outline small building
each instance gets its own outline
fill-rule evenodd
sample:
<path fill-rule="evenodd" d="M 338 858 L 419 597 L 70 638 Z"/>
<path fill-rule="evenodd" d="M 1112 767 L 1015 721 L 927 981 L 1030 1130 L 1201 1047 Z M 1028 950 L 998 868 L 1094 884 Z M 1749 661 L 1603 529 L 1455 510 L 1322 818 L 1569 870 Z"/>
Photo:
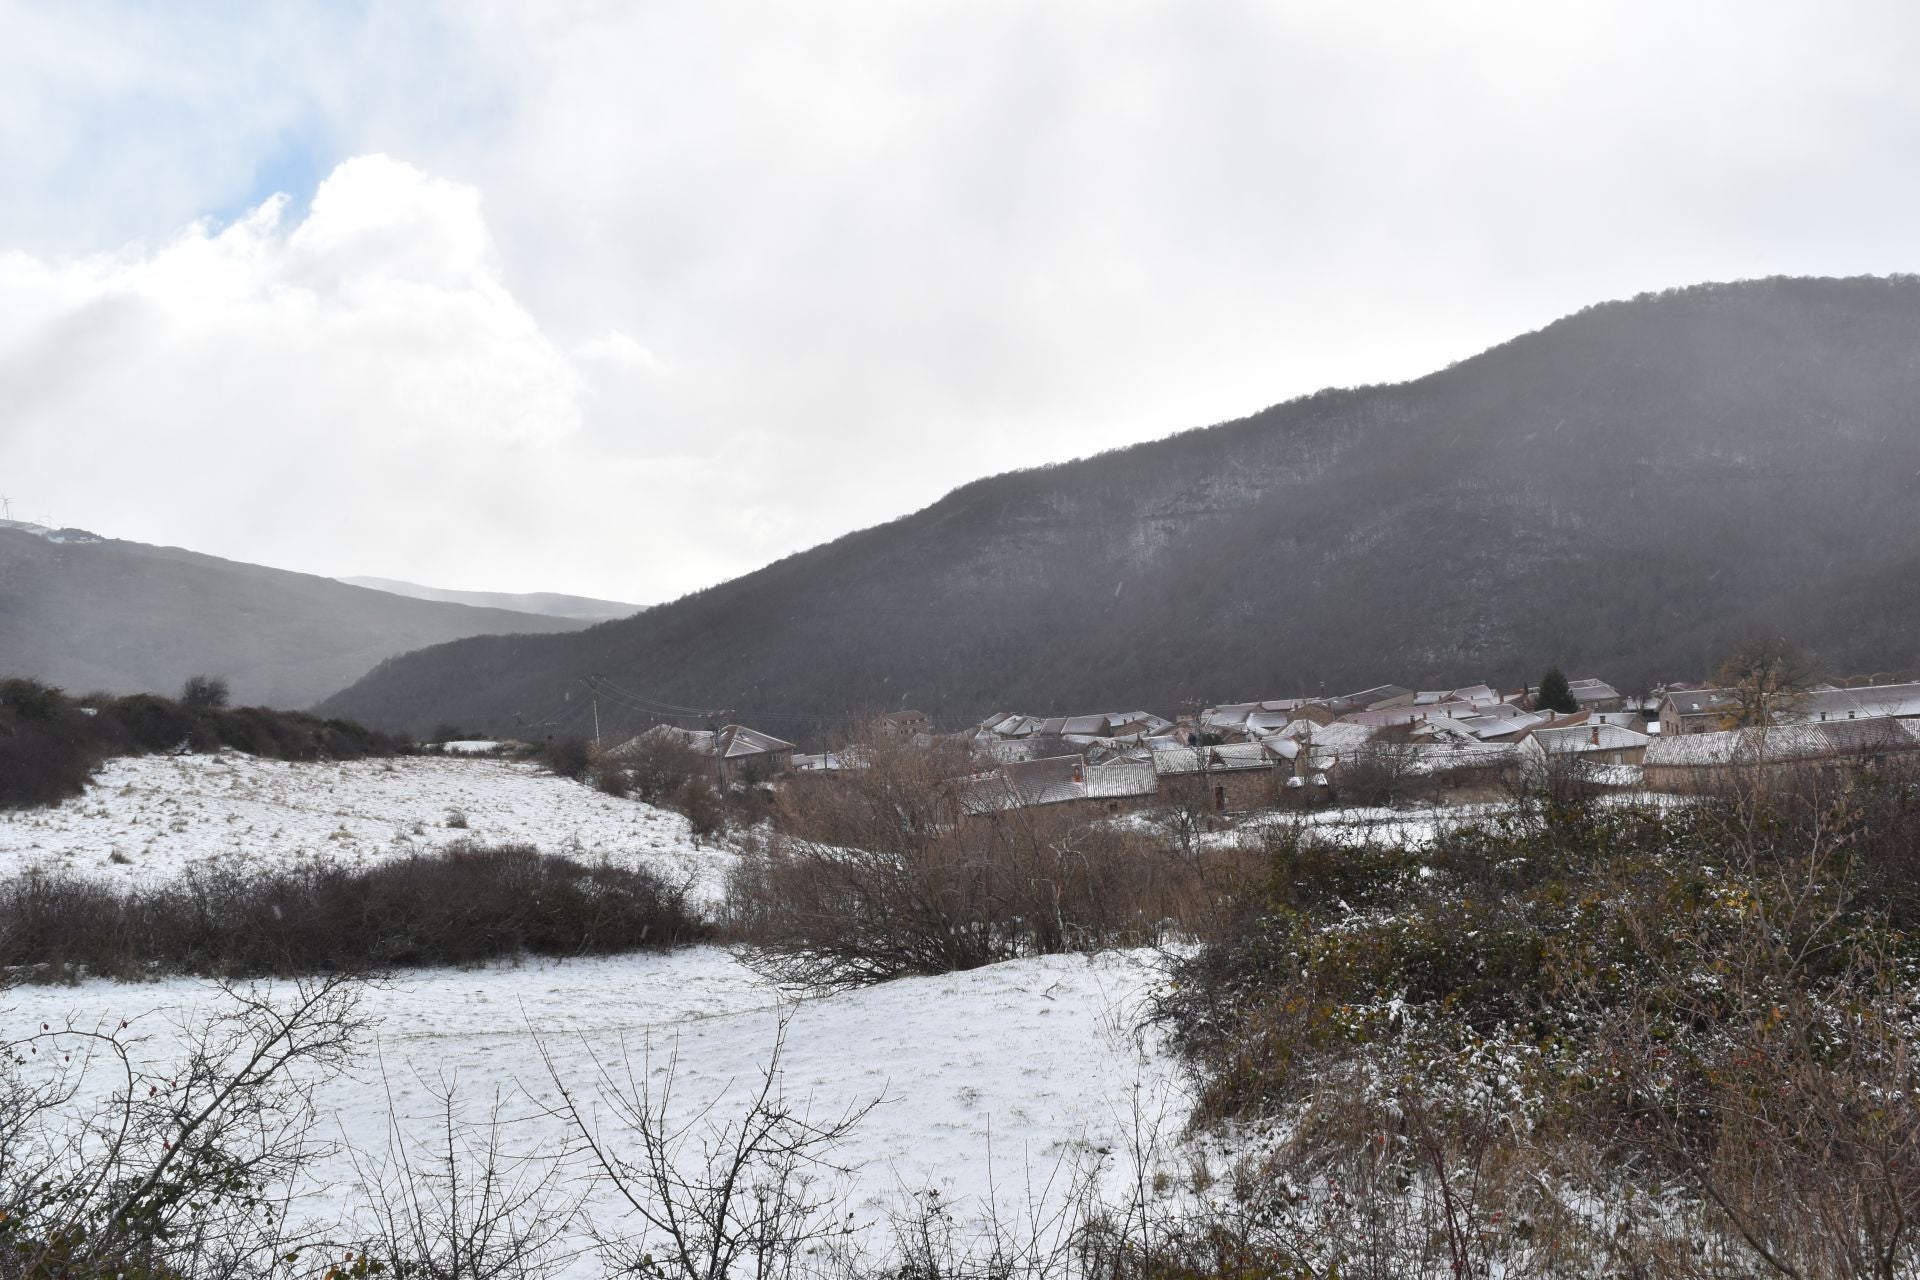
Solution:
<path fill-rule="evenodd" d="M 893 741 L 910 740 L 919 735 L 931 733 L 932 723 L 926 713 L 915 710 L 896 710 L 883 713 L 875 717 L 872 723 L 874 733 L 883 740 Z"/>
<path fill-rule="evenodd" d="M 1169 805 L 1204 798 L 1205 805 L 1216 812 L 1244 812 L 1271 807 L 1276 797 L 1278 756 L 1259 741 L 1194 747 L 1183 746 L 1154 751 L 1152 761 L 1158 801 Z"/>
<path fill-rule="evenodd" d="M 1063 803 L 1084 799 L 1086 766 L 1084 758 L 1078 755 L 1066 755 L 1006 764 L 999 770 L 1014 798 L 1015 808 Z"/>
<path fill-rule="evenodd" d="M 1598 679 L 1581 679 L 1569 681 L 1569 690 L 1580 709 L 1598 711 L 1617 711 L 1625 708 L 1627 700 L 1612 686 Z"/>
<path fill-rule="evenodd" d="M 1117 759 L 1101 764 L 1089 764 L 1078 754 L 1013 762 L 963 780 L 957 790 L 960 812 L 972 817 L 1032 807 L 1078 805 L 1093 813 L 1116 814 L 1149 805 L 1157 796 L 1156 777 L 1150 760 Z"/>
<path fill-rule="evenodd" d="M 1550 758 L 1572 756 L 1589 765 L 1638 765 L 1642 763 L 1650 740 L 1648 735 L 1621 726 L 1592 720 L 1580 724 L 1535 728 L 1530 736 Z"/>
<path fill-rule="evenodd" d="M 1723 690 L 1714 689 L 1670 690 L 1660 700 L 1658 716 L 1661 726 L 1661 736 L 1669 738 L 1724 730 L 1729 720 L 1739 709 L 1738 699 Z"/>
<path fill-rule="evenodd" d="M 1892 756 L 1920 750 L 1920 722 L 1883 717 L 1782 726 L 1760 726 L 1655 737 L 1649 742 L 1642 761 L 1647 787 L 1657 790 L 1686 793 L 1715 791 L 1731 784 L 1740 778 L 1780 770 L 1829 767 L 1854 768 Z"/>
<path fill-rule="evenodd" d="M 759 780 L 787 771 L 796 750 L 796 745 L 742 725 L 726 725 L 714 733 L 711 751 L 718 758 L 721 777 L 724 781 Z"/>
<path fill-rule="evenodd" d="M 1101 764 L 1090 764 L 1085 771 L 1085 796 L 1090 806 L 1102 812 L 1115 814 L 1143 807 L 1154 802 L 1158 795 L 1157 777 L 1151 760 L 1118 759 Z"/>
<path fill-rule="evenodd" d="M 1816 723 L 1879 718 L 1920 719 L 1920 684 L 1907 683 L 1837 689 L 1831 688 L 1813 690 L 1788 699 L 1780 719 L 1793 722 Z"/>
<path fill-rule="evenodd" d="M 708 759 L 718 758 L 717 770 L 722 781 L 764 779 L 789 770 L 793 765 L 795 745 L 762 732 L 738 725 L 728 725 L 716 730 L 691 730 L 661 723 L 613 749 L 616 756 L 633 755 L 654 741 L 672 742 Z"/>

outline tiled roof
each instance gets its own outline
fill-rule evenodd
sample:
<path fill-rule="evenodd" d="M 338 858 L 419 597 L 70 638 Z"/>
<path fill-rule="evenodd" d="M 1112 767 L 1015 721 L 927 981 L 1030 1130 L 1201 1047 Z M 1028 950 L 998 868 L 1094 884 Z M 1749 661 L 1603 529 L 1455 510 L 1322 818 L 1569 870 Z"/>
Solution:
<path fill-rule="evenodd" d="M 1118 760 L 1088 767 L 1085 774 L 1085 794 L 1092 799 L 1127 798 L 1153 794 L 1156 790 L 1156 775 L 1151 761 Z"/>
<path fill-rule="evenodd" d="M 1153 764 L 1156 774 L 1163 776 L 1201 772 L 1231 771 L 1273 767 L 1275 759 L 1260 742 L 1248 743 L 1234 743 L 1193 748 L 1183 746 L 1154 752 Z"/>
<path fill-rule="evenodd" d="M 1665 699 L 1672 704 L 1677 714 L 1684 716 L 1723 713 L 1737 705 L 1737 700 L 1719 690 L 1713 689 L 1670 691 Z"/>
<path fill-rule="evenodd" d="M 1744 762 L 1780 762 L 1840 755 L 1920 748 L 1920 728 L 1910 721 L 1882 718 L 1839 722 L 1747 728 L 1650 739 L 1645 758 L 1646 766 L 1721 766 Z"/>
<path fill-rule="evenodd" d="M 1345 699 L 1359 705 L 1360 709 L 1368 709 L 1381 703 L 1401 698 L 1410 698 L 1414 696 L 1414 691 L 1399 686 L 1389 684 L 1371 688 L 1347 695 Z"/>
<path fill-rule="evenodd" d="M 1904 684 L 1809 692 L 1789 701 L 1784 717 L 1808 722 L 1856 720 L 1877 717 L 1920 717 L 1920 684 Z"/>
<path fill-rule="evenodd" d="M 1507 742 L 1500 743 L 1449 741 L 1439 743 L 1417 744 L 1410 748 L 1410 772 L 1423 775 L 1469 768 L 1498 768 L 1514 762 L 1522 754 L 1522 744 Z"/>
<path fill-rule="evenodd" d="M 1531 735 L 1546 751 L 1558 753 L 1576 753 L 1594 751 L 1628 750 L 1645 747 L 1650 741 L 1648 735 L 1614 724 L 1591 722 L 1563 727 L 1544 727 L 1535 729 Z"/>
<path fill-rule="evenodd" d="M 1613 686 L 1597 679 L 1582 679 L 1569 682 L 1569 690 L 1577 703 L 1617 700 L 1622 697 Z"/>
<path fill-rule="evenodd" d="M 720 752 L 723 758 L 735 759 L 756 755 L 795 750 L 794 744 L 741 725 L 727 725 L 719 731 Z"/>
<path fill-rule="evenodd" d="M 1004 765 L 1001 772 L 1022 805 L 1042 805 L 1081 798 L 1085 796 L 1084 761 L 1078 754 L 1032 760 Z"/>

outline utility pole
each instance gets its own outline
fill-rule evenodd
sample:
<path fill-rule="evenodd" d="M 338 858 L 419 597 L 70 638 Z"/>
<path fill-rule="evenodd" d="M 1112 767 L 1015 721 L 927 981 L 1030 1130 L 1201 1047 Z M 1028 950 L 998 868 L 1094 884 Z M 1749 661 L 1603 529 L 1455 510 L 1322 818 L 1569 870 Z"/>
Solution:
<path fill-rule="evenodd" d="M 710 743 L 714 754 L 716 771 L 716 789 L 724 791 L 725 776 L 722 749 L 722 726 L 720 722 L 733 713 L 731 709 L 719 709 L 709 719 L 711 735 Z"/>
<path fill-rule="evenodd" d="M 597 702 L 597 687 L 594 682 L 602 677 L 598 673 L 576 677 L 577 682 L 584 684 L 589 690 L 594 730 L 594 746 L 597 751 L 601 744 L 601 733 Z"/>

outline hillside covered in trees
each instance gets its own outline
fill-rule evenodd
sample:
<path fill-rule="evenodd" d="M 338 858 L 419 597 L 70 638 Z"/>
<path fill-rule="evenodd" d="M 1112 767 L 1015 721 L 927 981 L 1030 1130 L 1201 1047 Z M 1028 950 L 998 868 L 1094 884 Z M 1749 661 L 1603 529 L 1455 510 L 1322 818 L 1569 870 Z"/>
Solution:
<path fill-rule="evenodd" d="M 1384 681 L 1442 687 L 1480 678 L 1518 683 L 1549 662 L 1632 689 L 1654 679 L 1702 675 L 1736 639 L 1761 629 L 1787 633 L 1841 671 L 1914 665 L 1920 643 L 1920 278 L 1776 279 L 1697 287 L 1595 306 L 1412 383 L 1319 392 L 1232 422 L 1081 460 L 975 481 L 915 514 L 834 541 L 632 618 L 568 635 L 470 638 L 388 660 L 322 708 L 393 728 L 451 721 L 506 730 L 540 715 L 584 722 L 586 700 L 562 701 L 579 676 L 596 672 L 651 698 L 757 716 L 824 716 L 911 704 L 949 723 L 1013 706 L 1041 712 L 1296 695 Z M 602 722 L 637 724 L 647 717 L 602 700 Z"/>

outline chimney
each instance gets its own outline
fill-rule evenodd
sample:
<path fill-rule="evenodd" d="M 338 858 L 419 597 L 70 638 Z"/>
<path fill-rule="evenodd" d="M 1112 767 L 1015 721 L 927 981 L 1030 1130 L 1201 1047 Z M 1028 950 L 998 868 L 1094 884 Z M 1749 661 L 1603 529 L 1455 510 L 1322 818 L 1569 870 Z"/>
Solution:
<path fill-rule="evenodd" d="M 1598 726 L 1596 725 L 1590 729 L 1590 744 L 1598 747 L 1600 738 Z"/>

